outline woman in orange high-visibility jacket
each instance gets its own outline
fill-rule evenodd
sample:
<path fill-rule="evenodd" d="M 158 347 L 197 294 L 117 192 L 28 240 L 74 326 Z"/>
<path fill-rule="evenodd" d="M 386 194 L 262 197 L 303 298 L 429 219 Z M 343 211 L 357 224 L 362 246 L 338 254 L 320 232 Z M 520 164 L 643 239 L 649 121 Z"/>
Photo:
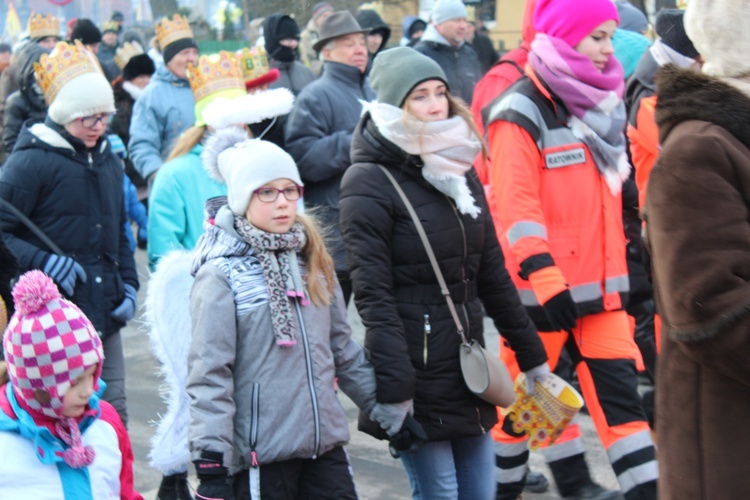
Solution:
<path fill-rule="evenodd" d="M 626 117 L 622 96 L 624 84 L 622 68 L 613 55 L 611 38 L 619 20 L 614 4 L 608 0 L 539 0 L 533 19 L 538 32 L 532 44 L 525 76 L 490 105 L 488 127 L 491 154 L 490 185 L 497 204 L 498 233 L 506 251 L 506 263 L 526 307 L 540 332 L 553 369 L 563 347 L 574 361 L 586 403 L 626 499 L 655 499 L 658 471 L 652 439 L 638 393 L 636 365 L 642 363 L 624 308 L 629 286 L 622 215 L 621 185 L 630 173 L 624 136 Z M 514 432 L 507 421 L 493 429 L 500 456 L 500 498 L 515 498 L 523 485 L 527 437 Z M 547 460 L 551 466 L 564 468 L 571 459 L 582 456 L 583 446 L 574 428 L 568 430 Z M 560 485 L 562 495 L 610 498 L 607 491 L 592 496 L 585 485 Z"/>

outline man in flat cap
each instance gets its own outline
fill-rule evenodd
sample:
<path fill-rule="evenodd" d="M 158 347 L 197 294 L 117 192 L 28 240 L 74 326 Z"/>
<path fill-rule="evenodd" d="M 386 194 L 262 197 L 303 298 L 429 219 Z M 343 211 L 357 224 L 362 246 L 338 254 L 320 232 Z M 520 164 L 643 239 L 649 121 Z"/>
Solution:
<path fill-rule="evenodd" d="M 319 207 L 319 216 L 324 224 L 330 227 L 331 252 L 338 277 L 347 302 L 351 294 L 351 282 L 348 275 L 339 226 L 339 185 L 345 171 L 351 165 L 350 146 L 353 132 L 359 120 L 362 108 L 360 100 L 371 101 L 376 97 L 365 77 L 368 60 L 365 32 L 349 12 L 339 11 L 328 16 L 320 27 L 320 37 L 313 47 L 324 59 L 322 76 L 302 90 L 287 122 L 286 135 L 286 148 L 296 162 L 305 185 L 305 201 L 308 206 Z"/>

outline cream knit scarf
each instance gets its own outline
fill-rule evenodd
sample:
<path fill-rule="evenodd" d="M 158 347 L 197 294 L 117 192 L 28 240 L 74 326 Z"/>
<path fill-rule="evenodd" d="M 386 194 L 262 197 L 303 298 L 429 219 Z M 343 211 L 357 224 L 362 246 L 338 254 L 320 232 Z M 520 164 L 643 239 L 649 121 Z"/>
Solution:
<path fill-rule="evenodd" d="M 368 111 L 379 132 L 388 140 L 410 155 L 419 155 L 424 163 L 422 174 L 426 181 L 447 196 L 454 200 L 459 211 L 476 219 L 481 211 L 468 187 L 465 175 L 481 149 L 481 142 L 462 117 L 458 116 L 434 122 L 422 122 L 399 108 L 388 104 L 375 102 L 363 103 L 364 111 Z"/>

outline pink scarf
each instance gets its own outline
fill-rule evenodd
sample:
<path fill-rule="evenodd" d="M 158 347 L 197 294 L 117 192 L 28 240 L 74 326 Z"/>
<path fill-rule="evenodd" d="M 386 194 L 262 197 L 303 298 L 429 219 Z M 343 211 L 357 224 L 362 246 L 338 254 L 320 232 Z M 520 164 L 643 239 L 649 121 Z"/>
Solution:
<path fill-rule="evenodd" d="M 612 55 L 603 71 L 599 72 L 588 57 L 576 51 L 563 40 L 538 32 L 530 48 L 529 63 L 539 78 L 544 81 L 560 100 L 571 115 L 568 124 L 575 136 L 586 144 L 600 172 L 607 182 L 614 195 L 620 194 L 622 183 L 630 175 L 630 166 L 627 158 L 624 134 L 627 116 L 622 98 L 624 87 L 624 75 L 622 66 Z"/>

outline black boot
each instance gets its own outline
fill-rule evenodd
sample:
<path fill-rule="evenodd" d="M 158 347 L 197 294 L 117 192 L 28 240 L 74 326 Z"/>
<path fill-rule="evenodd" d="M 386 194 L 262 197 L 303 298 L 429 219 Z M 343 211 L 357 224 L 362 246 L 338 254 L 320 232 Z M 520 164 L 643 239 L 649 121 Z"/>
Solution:
<path fill-rule="evenodd" d="M 545 475 L 539 472 L 536 472 L 529 470 L 526 476 L 526 480 L 523 492 L 534 493 L 543 493 L 549 490 L 549 482 Z"/>
<path fill-rule="evenodd" d="M 563 496 L 564 499 L 569 500 L 625 500 L 621 492 L 616 490 L 608 490 L 597 484 L 592 482 L 591 484 L 583 487 L 569 495 Z"/>
<path fill-rule="evenodd" d="M 619 490 L 608 490 L 597 484 L 592 480 L 588 466 L 582 453 L 553 461 L 549 461 L 548 465 L 562 498 L 569 500 L 619 500 L 624 498 Z"/>
<path fill-rule="evenodd" d="M 187 472 L 163 476 L 159 489 L 157 493 L 156 500 L 194 500 L 190 493 L 187 478 Z"/>

